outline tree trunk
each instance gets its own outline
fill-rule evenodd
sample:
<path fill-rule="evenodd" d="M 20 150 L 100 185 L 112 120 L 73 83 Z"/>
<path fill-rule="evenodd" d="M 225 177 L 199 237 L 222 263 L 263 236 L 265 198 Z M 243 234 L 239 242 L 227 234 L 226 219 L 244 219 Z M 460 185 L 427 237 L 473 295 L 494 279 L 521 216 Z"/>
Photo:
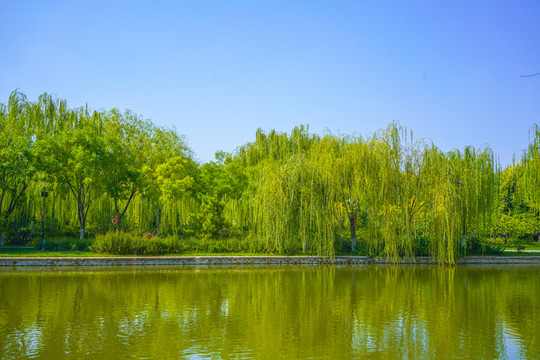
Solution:
<path fill-rule="evenodd" d="M 162 207 L 158 207 L 157 216 L 157 237 L 159 237 L 160 233 L 160 223 L 161 217 Z"/>
<path fill-rule="evenodd" d="M 83 201 L 78 200 L 78 205 L 79 214 L 80 226 L 80 240 L 83 240 L 85 235 L 86 221 L 90 205 L 89 200 Z"/>
<path fill-rule="evenodd" d="M 5 245 L 5 238 L 6 232 L 4 231 L 2 231 L 2 234 L 0 242 L 0 247 Z"/>
<path fill-rule="evenodd" d="M 351 215 L 349 218 L 350 223 L 351 239 L 352 243 L 351 244 L 351 250 L 354 251 L 355 251 L 356 245 L 356 230 L 355 225 L 356 217 L 355 215 Z"/>
<path fill-rule="evenodd" d="M 117 199 L 115 197 L 114 202 L 114 211 L 115 209 L 113 221 L 115 226 L 115 232 L 117 232 L 118 234 L 121 217 L 118 207 Z"/>
<path fill-rule="evenodd" d="M 85 225 L 86 217 L 84 211 L 84 207 L 81 211 L 80 209 L 80 240 L 83 240 L 85 235 Z"/>

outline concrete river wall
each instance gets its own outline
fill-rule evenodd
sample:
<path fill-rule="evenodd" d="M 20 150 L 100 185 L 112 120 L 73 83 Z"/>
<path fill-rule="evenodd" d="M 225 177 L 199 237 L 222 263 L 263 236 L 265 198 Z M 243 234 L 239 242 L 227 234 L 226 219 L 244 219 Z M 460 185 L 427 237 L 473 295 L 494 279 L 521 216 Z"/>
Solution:
<path fill-rule="evenodd" d="M 419 257 L 412 259 L 402 259 L 399 263 L 394 263 L 386 260 L 361 256 L 337 256 L 333 258 L 312 256 L 172 256 L 170 257 L 0 257 L 0 266 L 112 266 L 155 265 L 229 265 L 278 264 L 396 264 L 435 264 L 430 257 Z M 474 256 L 461 258 L 457 265 L 488 265 L 499 264 L 503 265 L 530 264 L 540 264 L 540 256 L 511 256 L 507 257 L 495 256 Z"/>

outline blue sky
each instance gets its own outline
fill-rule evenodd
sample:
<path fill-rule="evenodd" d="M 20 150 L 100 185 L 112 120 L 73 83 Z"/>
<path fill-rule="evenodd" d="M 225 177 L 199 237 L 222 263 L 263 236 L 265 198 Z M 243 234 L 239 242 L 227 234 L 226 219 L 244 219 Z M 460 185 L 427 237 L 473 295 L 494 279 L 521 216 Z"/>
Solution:
<path fill-rule="evenodd" d="M 295 125 L 309 124 L 311 132 L 321 134 L 328 130 L 335 134 L 370 134 L 395 120 L 412 129 L 415 138 L 429 138 L 444 151 L 471 145 L 479 147 L 489 143 L 504 165 L 527 147 L 530 125 L 540 122 L 540 76 L 523 79 L 520 75 L 540 72 L 540 1 L 229 1 L 22 1 L 0 1 L 0 103 L 6 103 L 13 89 L 19 89 L 33 101 L 44 91 L 66 100 L 71 108 L 86 104 L 95 109 L 129 109 L 161 126 L 172 127 L 188 138 L 191 146 L 201 161 L 210 161 L 217 150 L 230 151 L 254 139 L 256 129 L 290 131 Z"/>

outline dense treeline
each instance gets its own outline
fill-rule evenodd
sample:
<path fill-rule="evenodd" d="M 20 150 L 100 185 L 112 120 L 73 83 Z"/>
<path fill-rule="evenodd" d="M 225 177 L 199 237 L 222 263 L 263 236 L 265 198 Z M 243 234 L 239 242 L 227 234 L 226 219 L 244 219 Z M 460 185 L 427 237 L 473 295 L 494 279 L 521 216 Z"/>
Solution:
<path fill-rule="evenodd" d="M 531 142 L 519 162 L 501 170 L 491 149 L 470 147 L 445 153 L 428 141 L 414 141 L 411 131 L 395 123 L 369 137 L 310 134 L 307 127 L 297 127 L 289 134 L 257 131 L 255 141 L 244 145 L 231 154 L 217 152 L 215 162 L 198 164 L 185 139 L 172 130 L 159 127 L 129 111 L 91 111 L 86 107 L 70 109 L 65 102 L 44 94 L 35 102 L 28 101 L 23 94 L 15 91 L 0 109 L 0 226 L 3 241 L 18 243 L 38 234 L 44 205 L 47 234 L 84 237 L 119 230 L 139 235 L 148 232 L 158 236 L 191 237 L 207 242 L 219 237 L 239 237 L 251 250 L 272 253 L 306 253 L 332 256 L 336 251 L 351 250 L 395 260 L 405 256 L 432 255 L 440 262 L 451 263 L 474 246 L 484 246 L 499 237 L 505 240 L 526 241 L 539 234 L 540 150 L 540 129 L 532 128 Z"/>

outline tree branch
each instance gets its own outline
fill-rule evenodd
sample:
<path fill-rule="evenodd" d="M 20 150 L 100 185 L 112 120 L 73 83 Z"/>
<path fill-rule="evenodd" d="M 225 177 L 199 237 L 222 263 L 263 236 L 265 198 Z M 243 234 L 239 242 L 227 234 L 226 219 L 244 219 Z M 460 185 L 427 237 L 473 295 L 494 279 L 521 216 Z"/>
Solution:
<path fill-rule="evenodd" d="M 521 76 L 522 78 L 531 77 L 535 76 L 540 75 L 540 73 L 534 73 L 536 74 L 522 75 Z"/>

